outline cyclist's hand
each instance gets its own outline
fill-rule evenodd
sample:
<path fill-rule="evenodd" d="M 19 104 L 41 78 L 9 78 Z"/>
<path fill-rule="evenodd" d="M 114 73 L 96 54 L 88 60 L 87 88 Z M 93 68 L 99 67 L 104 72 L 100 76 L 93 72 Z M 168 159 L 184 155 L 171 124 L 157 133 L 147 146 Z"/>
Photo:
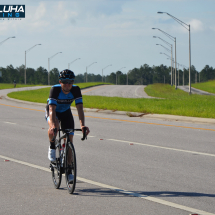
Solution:
<path fill-rule="evenodd" d="M 86 137 L 90 132 L 89 128 L 86 126 L 81 126 L 82 132 L 83 134 L 84 132 L 84 128 L 86 128 Z"/>

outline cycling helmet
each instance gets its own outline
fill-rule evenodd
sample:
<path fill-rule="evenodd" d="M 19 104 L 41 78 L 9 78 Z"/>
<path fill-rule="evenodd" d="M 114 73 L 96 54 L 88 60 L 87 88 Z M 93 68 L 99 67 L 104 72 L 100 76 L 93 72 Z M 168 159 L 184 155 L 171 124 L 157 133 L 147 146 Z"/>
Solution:
<path fill-rule="evenodd" d="M 74 72 L 68 69 L 66 69 L 62 71 L 59 73 L 59 80 L 67 80 L 65 79 L 70 80 L 74 80 L 75 79 L 75 75 Z"/>

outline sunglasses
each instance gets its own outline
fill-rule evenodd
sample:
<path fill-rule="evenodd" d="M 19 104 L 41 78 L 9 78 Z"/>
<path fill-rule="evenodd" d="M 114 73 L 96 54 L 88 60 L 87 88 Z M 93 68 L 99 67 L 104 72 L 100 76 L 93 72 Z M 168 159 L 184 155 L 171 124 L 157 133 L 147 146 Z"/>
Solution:
<path fill-rule="evenodd" d="M 64 84 L 73 84 L 74 83 L 73 79 L 72 81 L 65 80 L 61 80 L 61 83 Z"/>

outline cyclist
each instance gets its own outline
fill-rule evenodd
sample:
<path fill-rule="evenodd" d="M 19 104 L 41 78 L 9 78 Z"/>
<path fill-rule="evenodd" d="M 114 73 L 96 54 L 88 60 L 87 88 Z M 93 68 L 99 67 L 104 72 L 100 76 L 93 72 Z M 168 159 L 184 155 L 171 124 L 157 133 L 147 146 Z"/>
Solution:
<path fill-rule="evenodd" d="M 16 80 L 14 80 L 13 83 L 14 85 L 14 89 L 16 86 Z"/>
<path fill-rule="evenodd" d="M 60 72 L 59 77 L 59 84 L 53 86 L 50 91 L 49 99 L 47 100 L 46 113 L 46 119 L 49 125 L 48 133 L 50 144 L 48 155 L 49 160 L 53 163 L 56 159 L 55 150 L 55 142 L 52 140 L 54 136 L 54 130 L 55 128 L 59 129 L 59 119 L 61 122 L 61 129 L 74 129 L 74 121 L 72 113 L 70 107 L 71 103 L 75 100 L 76 107 L 78 112 L 80 124 L 83 133 L 86 127 L 86 136 L 90 132 L 88 127 L 85 126 L 85 118 L 83 108 L 82 96 L 81 91 L 79 87 L 75 85 L 73 85 L 75 77 L 74 73 L 70 70 L 67 69 Z M 73 142 L 74 132 L 71 132 L 69 136 L 71 142 Z M 73 175 L 69 174 L 68 178 L 69 182 L 73 182 Z M 72 164 L 72 157 L 70 153 L 70 160 L 68 160 L 68 163 Z"/>

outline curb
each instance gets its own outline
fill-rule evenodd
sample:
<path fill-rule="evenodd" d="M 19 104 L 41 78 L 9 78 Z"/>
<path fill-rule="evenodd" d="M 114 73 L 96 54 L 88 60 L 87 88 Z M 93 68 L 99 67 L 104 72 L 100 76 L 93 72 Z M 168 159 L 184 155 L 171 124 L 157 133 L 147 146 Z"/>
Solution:
<path fill-rule="evenodd" d="M 181 121 L 191 123 L 198 123 L 215 124 L 215 119 L 211 118 L 201 118 L 195 117 L 179 116 L 175 115 L 157 114 L 147 114 L 136 112 L 117 111 L 107 110 L 100 109 L 84 108 L 84 112 L 90 112 L 99 113 L 119 115 L 126 115 L 130 117 L 139 117 L 147 119 L 157 119 L 171 121 Z M 5 99 L 21 103 L 32 105 L 42 106 L 45 108 L 46 103 L 37 103 L 20 100 L 14 99 L 7 96 L 5 96 Z M 75 107 L 71 107 L 72 110 L 76 110 L 76 108 Z"/>

